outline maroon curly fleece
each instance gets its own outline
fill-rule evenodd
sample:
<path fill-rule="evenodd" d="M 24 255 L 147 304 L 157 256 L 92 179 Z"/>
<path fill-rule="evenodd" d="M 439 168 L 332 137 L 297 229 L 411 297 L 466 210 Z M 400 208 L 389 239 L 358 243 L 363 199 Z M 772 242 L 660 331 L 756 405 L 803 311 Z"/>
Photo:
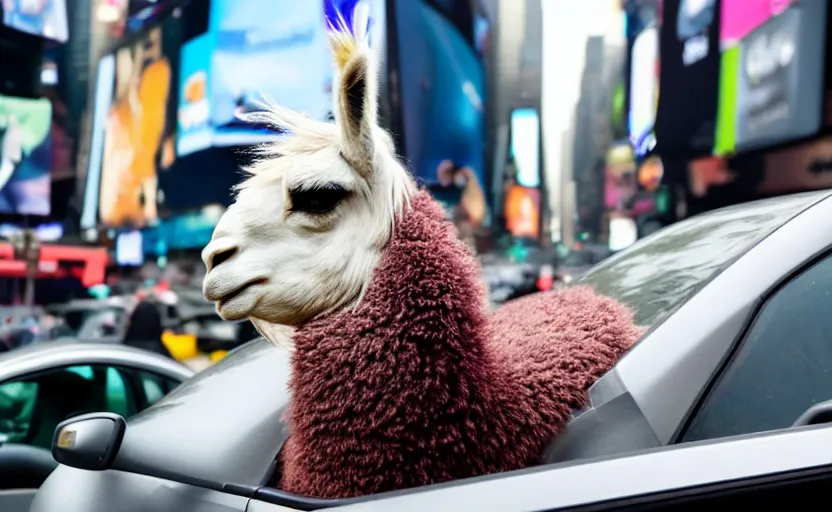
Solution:
<path fill-rule="evenodd" d="M 640 334 L 628 309 L 583 287 L 525 297 L 505 305 L 489 320 L 485 312 L 483 291 L 475 260 L 455 235 L 438 206 L 423 191 L 412 199 L 411 207 L 399 222 L 360 307 L 311 321 L 296 331 L 291 388 L 294 397 L 288 419 L 292 434 L 283 450 L 282 489 L 303 495 L 327 498 L 350 497 L 521 468 L 536 463 L 545 444 L 565 425 L 573 409 L 584 405 L 587 388 L 611 367 Z"/>

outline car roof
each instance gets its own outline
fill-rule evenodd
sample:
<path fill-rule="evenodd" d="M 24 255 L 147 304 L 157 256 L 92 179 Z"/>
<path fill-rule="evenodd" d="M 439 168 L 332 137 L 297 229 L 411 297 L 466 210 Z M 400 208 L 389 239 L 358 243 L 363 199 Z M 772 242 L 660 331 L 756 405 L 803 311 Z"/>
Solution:
<path fill-rule="evenodd" d="M 146 410 L 129 419 L 125 435 L 118 458 L 126 457 L 131 465 L 162 470 L 194 478 L 217 482 L 232 482 L 236 484 L 258 486 L 271 469 L 278 451 L 289 434 L 283 419 L 289 402 L 290 351 L 274 346 L 260 337 L 232 350 L 228 356 L 199 373 Z"/>
<path fill-rule="evenodd" d="M 181 382 L 191 377 L 195 372 L 186 366 L 167 357 L 151 352 L 119 344 L 85 343 L 69 340 L 41 342 L 0 354 L 0 381 L 53 368 L 92 364 L 102 364 L 132 367 L 154 372 Z"/>
<path fill-rule="evenodd" d="M 66 312 L 89 309 L 91 308 L 116 307 L 127 308 L 127 300 L 121 297 L 110 297 L 103 299 L 75 299 L 67 303 L 54 306 L 47 308 L 53 311 L 62 312 Z"/>

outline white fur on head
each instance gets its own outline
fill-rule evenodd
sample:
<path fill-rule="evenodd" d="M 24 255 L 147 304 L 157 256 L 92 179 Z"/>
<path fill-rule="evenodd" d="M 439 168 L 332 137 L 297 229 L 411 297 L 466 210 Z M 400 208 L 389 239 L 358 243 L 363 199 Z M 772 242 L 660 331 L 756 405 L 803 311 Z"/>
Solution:
<path fill-rule="evenodd" d="M 286 337 L 270 334 L 284 330 L 269 328 L 269 324 L 298 325 L 318 315 L 357 304 L 366 289 L 383 250 L 391 235 L 395 218 L 402 211 L 416 187 L 396 157 L 391 136 L 377 125 L 377 79 L 374 54 L 368 49 L 365 36 L 346 30 L 344 22 L 330 37 L 335 65 L 335 124 L 315 121 L 301 114 L 266 102 L 261 111 L 244 116 L 248 120 L 277 127 L 290 133 L 280 141 L 257 148 L 257 161 L 247 168 L 248 178 L 237 187 L 237 196 L 216 227 L 211 241 L 202 253 L 207 270 L 203 286 L 205 297 L 216 302 L 219 315 L 228 320 L 250 317 L 262 335 L 284 346 Z M 356 30 L 366 32 L 367 21 L 353 20 Z M 356 16 L 367 16 L 361 3 Z"/>

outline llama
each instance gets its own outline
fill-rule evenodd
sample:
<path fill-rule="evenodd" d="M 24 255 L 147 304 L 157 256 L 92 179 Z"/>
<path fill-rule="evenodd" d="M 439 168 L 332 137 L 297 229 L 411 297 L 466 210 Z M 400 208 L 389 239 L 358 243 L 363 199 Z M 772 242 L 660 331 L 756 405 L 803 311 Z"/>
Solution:
<path fill-rule="evenodd" d="M 274 104 L 248 118 L 290 131 L 286 140 L 263 147 L 202 254 L 207 270 L 202 292 L 225 320 L 251 319 L 266 338 L 292 349 L 291 404 L 287 419 L 291 434 L 280 453 L 281 472 L 275 486 L 292 493 L 321 498 L 345 498 L 522 468 L 536 463 L 545 445 L 563 428 L 573 410 L 585 405 L 587 388 L 613 365 L 641 334 L 628 308 L 580 287 L 521 298 L 489 315 L 475 258 L 454 232 L 437 203 L 417 187 L 396 157 L 391 137 L 377 125 L 375 58 L 364 37 L 366 23 L 357 23 L 352 31 L 342 27 L 331 34 L 336 73 L 335 124 L 319 122 Z"/>

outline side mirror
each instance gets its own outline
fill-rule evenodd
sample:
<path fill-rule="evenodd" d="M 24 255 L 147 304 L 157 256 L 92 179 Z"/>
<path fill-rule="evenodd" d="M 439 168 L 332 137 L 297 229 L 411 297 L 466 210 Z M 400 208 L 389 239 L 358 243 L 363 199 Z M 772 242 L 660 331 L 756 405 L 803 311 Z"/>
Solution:
<path fill-rule="evenodd" d="M 108 413 L 93 413 L 74 417 L 59 424 L 56 428 L 52 443 L 52 454 L 57 463 L 80 469 L 98 471 L 105 470 L 109 468 L 120 448 L 126 428 L 126 421 L 120 415 Z"/>
<path fill-rule="evenodd" d="M 832 423 L 832 400 L 827 401 L 816 404 L 805 411 L 795 422 L 791 427 L 795 427 Z"/>

